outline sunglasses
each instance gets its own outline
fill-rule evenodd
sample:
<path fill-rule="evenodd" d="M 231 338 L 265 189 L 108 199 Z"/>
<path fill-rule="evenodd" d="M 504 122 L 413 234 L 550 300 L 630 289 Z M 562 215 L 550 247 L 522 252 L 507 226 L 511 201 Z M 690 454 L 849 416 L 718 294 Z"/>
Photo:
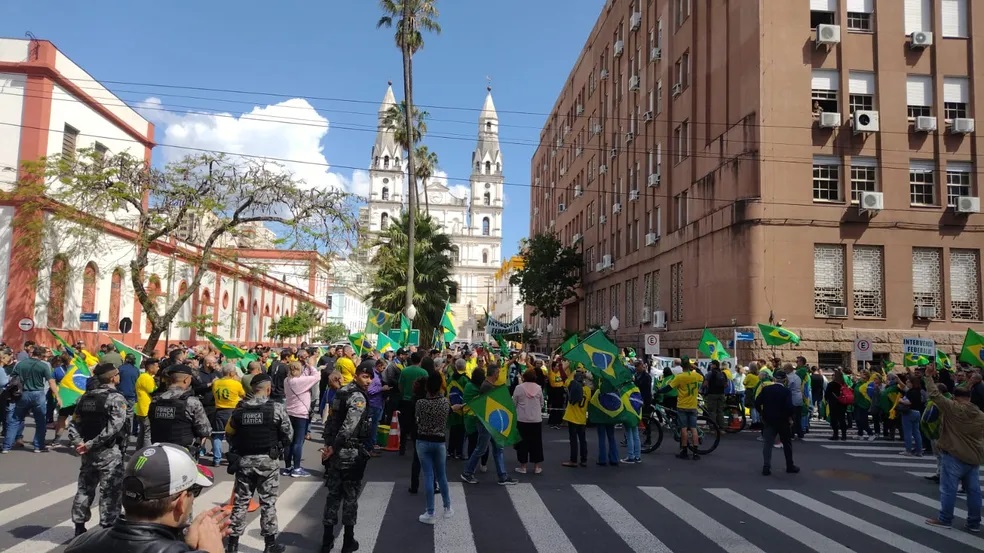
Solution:
<path fill-rule="evenodd" d="M 204 488 L 202 486 L 198 485 L 193 485 L 192 487 L 187 490 L 187 492 L 195 498 L 199 497 L 199 496 L 202 492 Z"/>

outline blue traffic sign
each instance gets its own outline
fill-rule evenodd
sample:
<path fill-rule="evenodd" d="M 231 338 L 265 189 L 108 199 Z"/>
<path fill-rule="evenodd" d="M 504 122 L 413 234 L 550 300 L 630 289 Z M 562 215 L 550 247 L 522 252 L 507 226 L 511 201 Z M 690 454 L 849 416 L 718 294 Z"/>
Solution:
<path fill-rule="evenodd" d="M 98 326 L 98 330 L 101 331 L 108 331 L 109 329 L 109 323 L 107 322 L 100 322 Z"/>
<path fill-rule="evenodd" d="M 755 341 L 755 336 L 754 332 L 735 332 L 735 339 L 738 341 Z"/>
<path fill-rule="evenodd" d="M 98 322 L 99 318 L 99 313 L 95 312 L 91 313 L 80 313 L 80 322 Z"/>

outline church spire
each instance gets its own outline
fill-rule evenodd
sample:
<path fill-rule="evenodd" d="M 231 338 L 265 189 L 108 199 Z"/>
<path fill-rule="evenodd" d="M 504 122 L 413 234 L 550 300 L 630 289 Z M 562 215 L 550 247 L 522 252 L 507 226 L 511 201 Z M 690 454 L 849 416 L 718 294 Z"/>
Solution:
<path fill-rule="evenodd" d="M 371 168 L 379 170 L 402 170 L 403 149 L 396 142 L 394 130 L 385 124 L 387 114 L 391 108 L 397 105 L 392 86 L 392 82 L 390 81 L 382 102 L 379 109 L 378 116 L 377 136 L 373 147 Z"/>
<path fill-rule="evenodd" d="M 487 174 L 497 174 L 501 172 L 501 155 L 498 134 L 498 128 L 499 122 L 498 117 L 491 93 L 491 86 L 487 86 L 487 95 L 479 116 L 479 128 L 477 145 L 473 157 L 473 172 Z"/>

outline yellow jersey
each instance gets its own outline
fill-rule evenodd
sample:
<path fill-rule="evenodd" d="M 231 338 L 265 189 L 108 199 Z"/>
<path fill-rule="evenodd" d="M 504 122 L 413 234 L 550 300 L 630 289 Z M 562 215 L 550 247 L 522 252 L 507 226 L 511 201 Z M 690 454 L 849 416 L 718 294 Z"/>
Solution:
<path fill-rule="evenodd" d="M 134 407 L 134 415 L 144 417 L 148 416 L 149 408 L 151 401 L 151 395 L 157 388 L 156 382 L 153 376 L 145 372 L 139 375 L 135 384 L 136 396 L 136 403 Z"/>
<path fill-rule="evenodd" d="M 565 383 L 561 373 L 559 370 L 550 370 L 548 373 L 548 381 L 549 387 L 554 388 L 563 388 L 565 385 Z"/>
<path fill-rule="evenodd" d="M 232 377 L 230 378 L 221 378 L 214 381 L 212 388 L 216 409 L 232 409 L 236 407 L 241 399 L 245 398 L 245 391 L 239 378 Z"/>
<path fill-rule="evenodd" d="M 568 403 L 565 410 L 563 420 L 573 424 L 586 425 L 587 421 L 587 406 L 590 400 L 593 391 L 587 386 L 583 386 L 583 398 L 576 404 Z"/>
<path fill-rule="evenodd" d="M 669 385 L 678 392 L 677 399 L 677 409 L 691 409 L 696 410 L 698 407 L 698 396 L 700 387 L 704 380 L 703 376 L 697 371 L 686 371 L 676 376 Z"/>

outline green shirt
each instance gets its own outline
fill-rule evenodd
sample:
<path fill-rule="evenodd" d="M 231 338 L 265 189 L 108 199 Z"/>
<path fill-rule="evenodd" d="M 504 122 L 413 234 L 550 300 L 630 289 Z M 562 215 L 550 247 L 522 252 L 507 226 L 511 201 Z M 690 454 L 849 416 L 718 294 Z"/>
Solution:
<path fill-rule="evenodd" d="M 410 365 L 404 368 L 401 372 L 399 382 L 399 387 L 402 399 L 408 401 L 412 399 L 413 395 L 413 383 L 420 378 L 428 378 L 428 372 L 419 366 Z"/>
<path fill-rule="evenodd" d="M 51 367 L 46 363 L 37 359 L 29 358 L 16 364 L 12 373 L 17 375 L 22 379 L 24 391 L 39 391 L 47 389 L 48 381 L 53 378 Z"/>

